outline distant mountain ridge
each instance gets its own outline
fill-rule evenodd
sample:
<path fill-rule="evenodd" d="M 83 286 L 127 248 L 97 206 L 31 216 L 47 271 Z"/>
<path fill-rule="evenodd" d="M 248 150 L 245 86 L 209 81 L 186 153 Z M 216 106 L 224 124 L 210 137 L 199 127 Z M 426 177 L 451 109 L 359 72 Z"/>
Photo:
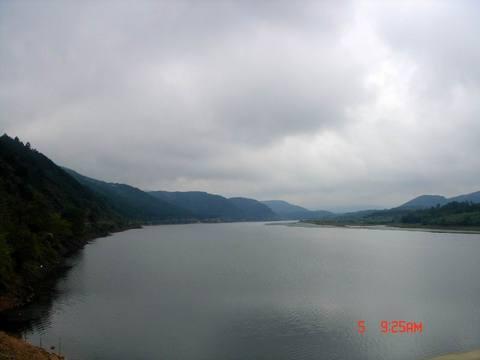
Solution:
<path fill-rule="evenodd" d="M 94 179 L 57 165 L 30 145 L 5 134 L 0 137 L 0 310 L 30 298 L 35 284 L 61 264 L 66 255 L 82 247 L 89 239 L 106 235 L 111 232 L 139 226 L 143 224 L 209 221 L 255 221 L 278 220 L 279 216 L 264 204 L 254 199 L 235 197 L 228 199 L 222 196 L 200 192 L 147 192 L 126 184 L 111 183 Z M 4 301 L 4 296 L 11 300 Z"/>
<path fill-rule="evenodd" d="M 105 201 L 113 209 L 118 213 L 127 218 L 142 222 L 152 222 L 156 223 L 169 222 L 188 222 L 195 221 L 195 217 L 190 211 L 172 204 L 171 203 L 155 197 L 139 189 L 129 185 L 116 183 L 111 183 L 98 180 L 82 175 L 70 169 L 64 168 L 67 172 L 81 184 L 85 186 Z"/>
<path fill-rule="evenodd" d="M 406 202 L 398 207 L 400 209 L 422 209 L 427 208 L 434 207 L 438 205 L 442 206 L 448 202 L 447 198 L 443 196 L 439 195 L 422 195 Z"/>
<path fill-rule="evenodd" d="M 480 191 L 477 191 L 472 193 L 456 196 L 448 199 L 448 202 L 455 202 L 453 201 L 460 202 L 465 202 L 480 203 Z"/>
<path fill-rule="evenodd" d="M 254 199 L 241 197 L 233 197 L 228 199 L 238 208 L 242 211 L 246 220 L 254 219 L 271 220 L 278 220 L 278 215 L 267 206 L 261 202 Z"/>
<path fill-rule="evenodd" d="M 336 214 L 321 210 L 313 211 L 281 200 L 259 201 L 250 198 L 236 197 L 229 198 L 200 191 L 176 192 L 159 191 L 147 192 L 129 185 L 105 182 L 81 175 L 72 170 L 62 168 L 26 143 L 3 134 L 0 138 L 0 298 L 5 293 L 20 298 L 30 294 L 32 285 L 61 263 L 65 255 L 82 247 L 89 239 L 128 228 L 137 227 L 142 224 L 208 221 L 243 221 L 302 220 L 318 219 L 337 224 L 355 223 L 360 224 L 393 224 L 397 223 L 448 226 L 480 226 L 480 191 L 447 198 L 440 195 L 423 195 L 411 200 L 396 208 L 385 210 L 368 210 L 342 214 Z"/>
<path fill-rule="evenodd" d="M 419 196 L 405 203 L 398 207 L 380 210 L 369 210 L 359 211 L 351 213 L 339 214 L 327 220 L 318 219 L 318 223 L 334 225 L 379 225 L 406 226 L 457 227 L 464 228 L 480 226 L 480 191 L 447 198 L 440 195 L 425 195 Z"/>
<path fill-rule="evenodd" d="M 465 202 L 480 203 L 480 191 L 471 193 L 460 195 L 449 198 L 439 195 L 422 195 L 415 198 L 397 207 L 399 209 L 425 209 L 438 206 L 442 206 L 454 202 Z"/>
<path fill-rule="evenodd" d="M 297 205 L 292 204 L 282 200 L 270 200 L 266 201 L 261 202 L 266 205 L 283 220 L 300 220 L 323 219 L 328 218 L 334 216 L 334 213 L 324 210 L 317 210 L 313 211 Z"/>
<path fill-rule="evenodd" d="M 177 192 L 159 191 L 151 191 L 149 194 L 180 208 L 186 209 L 199 219 L 204 220 L 234 221 L 249 220 L 275 220 L 279 217 L 262 203 L 254 199 L 235 197 L 229 199 L 220 195 L 197 191 Z"/>

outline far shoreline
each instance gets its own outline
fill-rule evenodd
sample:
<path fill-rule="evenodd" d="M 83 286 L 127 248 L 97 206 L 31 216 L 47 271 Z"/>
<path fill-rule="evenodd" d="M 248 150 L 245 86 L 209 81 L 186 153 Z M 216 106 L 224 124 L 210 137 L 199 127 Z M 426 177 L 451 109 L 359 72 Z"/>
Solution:
<path fill-rule="evenodd" d="M 480 360 L 480 350 L 473 350 L 475 351 L 452 353 L 441 355 L 433 358 L 427 359 L 430 360 Z"/>
<path fill-rule="evenodd" d="M 480 228 L 445 227 L 429 227 L 425 226 L 403 225 L 366 225 L 344 224 L 320 224 L 309 221 L 297 221 L 278 225 L 283 225 L 293 227 L 316 228 L 335 228 L 354 229 L 377 230 L 386 230 L 407 231 L 420 232 L 441 233 L 464 234 L 480 234 Z M 271 224 L 276 225 L 278 224 Z"/>

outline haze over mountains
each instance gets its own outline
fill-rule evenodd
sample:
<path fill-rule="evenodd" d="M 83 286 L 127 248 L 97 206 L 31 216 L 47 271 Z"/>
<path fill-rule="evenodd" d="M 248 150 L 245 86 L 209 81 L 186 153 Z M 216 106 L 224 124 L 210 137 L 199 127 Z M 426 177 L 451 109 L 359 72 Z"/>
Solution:
<path fill-rule="evenodd" d="M 24 299 L 30 297 L 33 286 L 58 266 L 66 255 L 82 247 L 89 239 L 105 235 L 111 232 L 139 226 L 143 224 L 213 221 L 277 220 L 278 216 L 267 206 L 253 199 L 239 198 L 228 199 L 222 196 L 198 192 L 173 193 L 161 192 L 149 193 L 125 184 L 109 183 L 84 176 L 70 169 L 62 168 L 26 143 L 3 134 L 0 138 L 0 297 L 7 293 L 10 299 Z"/>
<path fill-rule="evenodd" d="M 276 213 L 282 219 L 288 220 L 292 220 L 328 218 L 334 216 L 333 212 L 323 210 L 319 210 L 313 211 L 297 205 L 294 205 L 282 200 L 270 200 L 268 201 L 262 201 L 262 203 L 266 205 Z"/>
<path fill-rule="evenodd" d="M 126 184 L 111 183 L 94 179 L 60 167 L 26 143 L 3 134 L 0 138 L 0 293 L 5 292 L 21 293 L 27 291 L 32 283 L 46 274 L 59 263 L 66 254 L 79 248 L 89 239 L 115 231 L 147 224 L 199 222 L 290 220 L 301 219 L 312 219 L 341 222 L 361 221 L 379 223 L 404 221 L 447 226 L 452 225 L 476 226 L 480 221 L 478 205 L 472 205 L 467 202 L 480 203 L 480 192 L 446 198 L 442 196 L 424 195 L 409 201 L 399 207 L 388 210 L 370 210 L 344 214 L 335 214 L 323 210 L 313 211 L 281 200 L 259 201 L 250 198 L 236 197 L 229 198 L 219 195 L 196 191 L 177 192 L 159 191 L 147 192 Z"/>
<path fill-rule="evenodd" d="M 0 296 L 5 292 L 16 298 L 28 297 L 32 285 L 45 276 L 60 263 L 65 255 L 82 247 L 87 240 L 113 232 L 146 224 L 236 221 L 267 221 L 289 218 L 284 214 L 279 215 L 267 205 L 254 199 L 239 197 L 226 198 L 222 196 L 199 191 L 179 192 L 156 191 L 148 192 L 126 184 L 111 183 L 84 176 L 70 169 L 60 167 L 41 153 L 19 139 L 3 135 L 0 139 Z M 284 202 L 286 207 L 299 208 Z"/>

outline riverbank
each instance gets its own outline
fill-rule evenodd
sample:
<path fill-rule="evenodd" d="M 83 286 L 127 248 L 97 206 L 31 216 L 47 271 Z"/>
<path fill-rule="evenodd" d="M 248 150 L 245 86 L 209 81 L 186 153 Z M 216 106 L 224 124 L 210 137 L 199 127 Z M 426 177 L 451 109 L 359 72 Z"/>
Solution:
<path fill-rule="evenodd" d="M 67 259 L 73 256 L 83 249 L 85 245 L 92 241 L 112 235 L 112 234 L 142 227 L 142 225 L 137 223 L 132 223 L 120 226 L 107 232 L 103 231 L 93 232 L 88 234 L 74 242 L 70 249 L 61 254 L 61 260 L 55 263 L 43 267 L 41 275 L 37 275 L 36 281 L 31 281 L 25 280 L 20 282 L 20 285 L 16 286 L 7 293 L 0 294 L 0 318 L 3 313 L 16 310 L 26 306 L 35 301 L 37 297 L 39 290 L 47 287 L 51 287 L 55 286 L 58 277 L 70 268 L 66 264 Z"/>
<path fill-rule="evenodd" d="M 298 221 L 298 222 L 283 224 L 287 226 L 300 227 L 309 227 L 332 228 L 362 229 L 379 230 L 392 230 L 415 231 L 427 232 L 442 233 L 476 234 L 480 234 L 480 228 L 476 227 L 436 227 L 417 225 L 407 225 L 403 224 L 387 225 L 364 225 L 344 224 L 322 223 L 311 221 Z"/>
<path fill-rule="evenodd" d="M 5 333 L 0 331 L 0 360 L 8 360 L 12 359 L 19 360 L 63 360 L 65 357 L 52 353 L 48 352 L 41 348 L 31 345 L 20 339 L 10 336 Z"/>
<path fill-rule="evenodd" d="M 467 352 L 463 353 L 456 353 L 439 356 L 428 360 L 480 360 L 480 350 L 476 350 L 476 351 Z"/>

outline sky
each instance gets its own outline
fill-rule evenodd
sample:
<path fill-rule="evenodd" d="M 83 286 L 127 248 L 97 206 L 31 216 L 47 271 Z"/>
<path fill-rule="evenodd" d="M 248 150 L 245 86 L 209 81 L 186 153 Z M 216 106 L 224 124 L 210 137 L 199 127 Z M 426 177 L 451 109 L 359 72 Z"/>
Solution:
<path fill-rule="evenodd" d="M 0 132 L 19 137 L 58 163 L 100 180 L 130 184 L 146 190 L 200 190 L 224 195 L 252 197 L 260 200 L 281 199 L 314 209 L 347 210 L 393 207 L 421 194 L 456 195 L 480 190 L 480 3 L 476 1 L 362 1 L 204 0 L 134 1 L 0 0 Z"/>

